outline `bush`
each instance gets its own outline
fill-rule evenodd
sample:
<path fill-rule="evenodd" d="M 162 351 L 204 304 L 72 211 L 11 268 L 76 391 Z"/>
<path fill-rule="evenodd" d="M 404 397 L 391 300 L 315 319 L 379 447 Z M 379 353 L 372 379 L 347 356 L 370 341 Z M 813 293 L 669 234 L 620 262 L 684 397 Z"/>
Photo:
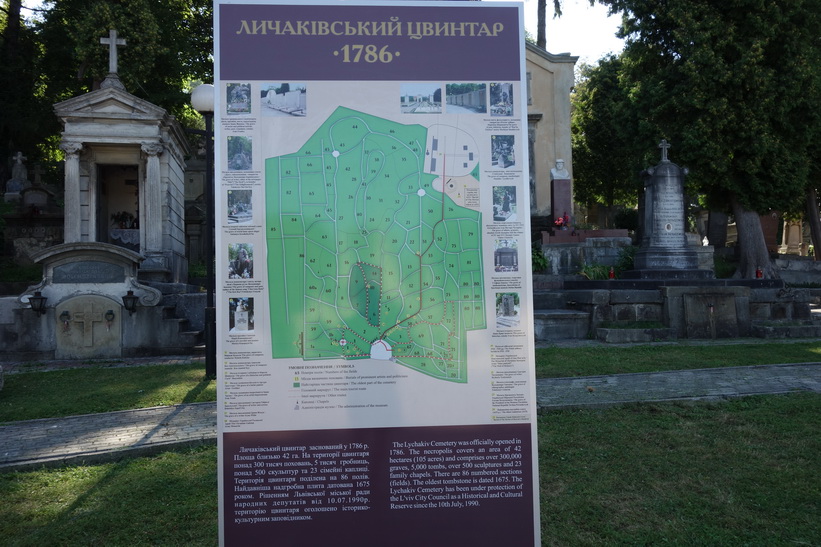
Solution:
<path fill-rule="evenodd" d="M 715 277 L 719 279 L 727 279 L 733 276 L 737 268 L 737 262 L 720 255 L 714 255 L 714 269 Z"/>
<path fill-rule="evenodd" d="M 585 264 L 578 273 L 589 280 L 605 280 L 609 279 L 609 275 L 610 267 L 605 265 L 597 264 Z"/>
<path fill-rule="evenodd" d="M 0 259 L 0 282 L 25 282 L 36 283 L 41 281 L 43 276 L 43 267 L 38 264 L 23 266 L 16 264 L 12 258 L 5 257 Z"/>
<path fill-rule="evenodd" d="M 548 271 L 551 267 L 550 261 L 544 254 L 539 245 L 534 243 L 532 247 L 532 267 L 533 273 L 542 273 Z"/>
<path fill-rule="evenodd" d="M 635 255 L 638 249 L 636 246 L 628 246 L 622 248 L 619 252 L 619 254 L 615 268 L 616 274 L 619 275 L 623 272 L 634 269 L 634 265 Z"/>

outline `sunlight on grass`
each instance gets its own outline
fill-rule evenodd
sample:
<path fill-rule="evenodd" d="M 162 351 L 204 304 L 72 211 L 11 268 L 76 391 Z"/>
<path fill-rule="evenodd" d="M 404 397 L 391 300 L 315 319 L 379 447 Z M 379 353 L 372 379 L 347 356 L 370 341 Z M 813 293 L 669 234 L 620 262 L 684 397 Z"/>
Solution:
<path fill-rule="evenodd" d="M 772 364 L 821 362 L 821 341 L 815 340 L 810 342 L 790 343 L 765 343 L 726 345 L 651 345 L 622 347 L 536 348 L 536 377 L 568 377 L 707 368 Z"/>
<path fill-rule="evenodd" d="M 197 402 L 207 402 L 216 400 L 215 382 L 206 378 L 202 364 L 183 364 L 109 368 L 72 369 L 60 371 L 23 373 L 6 376 L 4 389 L 0 398 L 0 422 L 64 416 Z"/>

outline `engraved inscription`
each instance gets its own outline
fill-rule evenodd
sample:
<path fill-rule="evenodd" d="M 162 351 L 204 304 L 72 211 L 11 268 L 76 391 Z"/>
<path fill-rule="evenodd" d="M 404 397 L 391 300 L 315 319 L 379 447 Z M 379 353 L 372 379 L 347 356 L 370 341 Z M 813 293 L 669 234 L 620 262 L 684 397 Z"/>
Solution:
<path fill-rule="evenodd" d="M 54 269 L 52 282 L 56 284 L 61 283 L 122 283 L 125 279 L 125 275 L 123 267 L 115 264 L 98 261 L 84 261 L 82 262 L 75 262 L 57 266 Z"/>

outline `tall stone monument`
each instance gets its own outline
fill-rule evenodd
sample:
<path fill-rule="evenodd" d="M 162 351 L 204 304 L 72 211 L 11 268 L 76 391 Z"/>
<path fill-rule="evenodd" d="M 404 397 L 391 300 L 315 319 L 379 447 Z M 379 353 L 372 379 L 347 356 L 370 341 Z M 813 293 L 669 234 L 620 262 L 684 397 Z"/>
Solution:
<path fill-rule="evenodd" d="M 662 140 L 658 147 L 662 150 L 660 163 L 645 170 L 642 174 L 644 178 L 644 205 L 641 216 L 643 230 L 639 249 L 636 254 L 633 271 L 626 272 L 624 277 L 647 279 L 706 279 L 714 277 L 712 271 L 698 269 L 698 257 L 696 251 L 688 246 L 685 227 L 685 207 L 683 189 L 683 183 L 687 170 L 679 167 L 668 159 L 668 150 L 671 146 L 666 140 Z"/>
<path fill-rule="evenodd" d="M 139 271 L 141 279 L 162 282 L 184 282 L 187 278 L 187 260 L 185 255 L 184 210 L 185 157 L 190 154 L 188 142 L 178 122 L 163 109 L 127 92 L 118 75 L 117 49 L 127 43 L 113 30 L 100 43 L 109 46 L 109 73 L 98 89 L 56 104 L 54 110 L 63 125 L 61 148 L 65 153 L 64 240 L 66 244 L 91 242 L 104 243 L 137 251 L 143 258 Z"/>

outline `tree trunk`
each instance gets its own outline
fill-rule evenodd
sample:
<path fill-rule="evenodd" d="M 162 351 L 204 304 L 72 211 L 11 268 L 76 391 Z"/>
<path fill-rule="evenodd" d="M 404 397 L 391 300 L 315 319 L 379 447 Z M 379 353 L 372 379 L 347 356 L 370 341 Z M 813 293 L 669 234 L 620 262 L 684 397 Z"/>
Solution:
<path fill-rule="evenodd" d="M 816 189 L 811 187 L 807 190 L 806 199 L 806 218 L 810 228 L 811 240 L 813 245 L 814 255 L 814 260 L 821 261 L 821 215 L 819 214 L 818 195 Z"/>
<path fill-rule="evenodd" d="M 546 0 L 538 0 L 537 11 L 537 45 L 543 49 L 546 49 Z"/>
<path fill-rule="evenodd" d="M 752 279 L 756 278 L 756 270 L 761 269 L 764 278 L 771 279 L 779 279 L 780 277 L 770 258 L 758 213 L 745 209 L 739 202 L 736 196 L 731 196 L 731 204 L 736 223 L 738 240 L 740 248 L 740 260 L 734 278 L 747 278 Z"/>

